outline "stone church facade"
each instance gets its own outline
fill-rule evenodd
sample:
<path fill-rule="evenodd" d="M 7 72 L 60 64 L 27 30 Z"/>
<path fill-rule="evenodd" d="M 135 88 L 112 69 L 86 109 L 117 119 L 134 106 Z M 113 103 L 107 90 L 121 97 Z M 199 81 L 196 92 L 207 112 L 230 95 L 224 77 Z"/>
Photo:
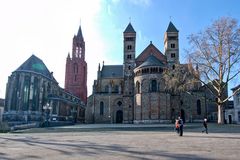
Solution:
<path fill-rule="evenodd" d="M 97 74 L 97 78 L 94 82 L 93 87 L 93 93 L 88 97 L 87 106 L 85 114 L 85 119 L 86 123 L 166 123 L 174 121 L 178 116 L 182 117 L 184 121 L 190 122 L 202 120 L 206 114 L 206 106 L 204 92 L 200 90 L 201 86 L 200 84 L 192 85 L 188 87 L 188 91 L 177 93 L 169 92 L 166 88 L 166 79 L 164 78 L 166 71 L 177 72 L 177 68 L 181 71 L 182 75 L 189 80 L 194 79 L 194 76 L 190 74 L 190 70 L 194 70 L 187 64 L 180 64 L 179 59 L 179 41 L 178 37 L 179 32 L 171 21 L 164 36 L 164 54 L 151 42 L 136 58 L 136 33 L 130 22 L 123 33 L 123 65 L 106 65 L 103 63 L 101 67 L 99 63 Z"/>

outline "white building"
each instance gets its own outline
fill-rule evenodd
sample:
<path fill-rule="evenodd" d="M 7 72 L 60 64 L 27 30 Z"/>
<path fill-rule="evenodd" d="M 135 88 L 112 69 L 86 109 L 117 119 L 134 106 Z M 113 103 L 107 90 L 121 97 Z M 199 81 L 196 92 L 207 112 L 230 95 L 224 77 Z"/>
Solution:
<path fill-rule="evenodd" d="M 233 97 L 234 108 L 232 109 L 230 109 L 226 110 L 225 114 L 225 118 L 227 121 L 227 123 L 235 123 L 240 124 L 240 92 L 239 88 L 240 90 L 240 85 L 237 86 L 231 89 L 233 92 L 237 91 L 237 92 Z"/>

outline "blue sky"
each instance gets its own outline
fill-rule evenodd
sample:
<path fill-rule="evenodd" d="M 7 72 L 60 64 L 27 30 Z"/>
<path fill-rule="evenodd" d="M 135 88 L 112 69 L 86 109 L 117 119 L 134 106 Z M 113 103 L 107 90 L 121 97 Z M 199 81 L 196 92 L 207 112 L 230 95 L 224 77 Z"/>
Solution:
<path fill-rule="evenodd" d="M 93 81 L 96 77 L 98 64 L 105 60 L 105 65 L 112 64 L 122 64 L 123 60 L 123 32 L 130 20 L 137 34 L 137 50 L 136 55 L 139 55 L 144 48 L 151 42 L 163 52 L 163 37 L 170 20 L 172 21 L 179 31 L 180 55 L 180 62 L 185 63 L 185 54 L 184 49 L 189 49 L 187 38 L 190 34 L 199 32 L 207 27 L 215 20 L 223 16 L 229 16 L 235 18 L 240 22 L 240 1 L 236 0 L 170 0 L 93 0 L 95 1 L 84 0 L 0 0 L 0 18 L 1 22 L 0 29 L 0 51 L 1 55 L 0 64 L 0 97 L 4 99 L 7 80 L 11 73 L 15 70 L 29 57 L 34 54 L 44 61 L 50 71 L 54 71 L 54 76 L 62 87 L 64 87 L 65 69 L 65 63 L 68 52 L 71 52 L 72 42 L 73 35 L 77 33 L 78 27 L 81 24 L 86 46 L 86 60 L 88 64 L 88 94 L 91 94 Z"/>

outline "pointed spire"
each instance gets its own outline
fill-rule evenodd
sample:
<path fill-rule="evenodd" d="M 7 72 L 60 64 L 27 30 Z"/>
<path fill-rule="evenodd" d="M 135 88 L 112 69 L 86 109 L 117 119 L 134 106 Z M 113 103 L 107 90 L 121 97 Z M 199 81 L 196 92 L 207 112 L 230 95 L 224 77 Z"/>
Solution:
<path fill-rule="evenodd" d="M 98 71 L 100 71 L 100 64 L 99 62 Z"/>
<path fill-rule="evenodd" d="M 170 23 L 169 24 L 166 32 L 179 32 L 170 20 Z"/>
<path fill-rule="evenodd" d="M 131 24 L 131 21 L 126 28 L 124 32 L 125 33 L 136 33 L 134 29 Z"/>
<path fill-rule="evenodd" d="M 83 39 L 82 31 L 81 26 L 80 24 L 77 35 L 78 40 L 79 39 Z"/>

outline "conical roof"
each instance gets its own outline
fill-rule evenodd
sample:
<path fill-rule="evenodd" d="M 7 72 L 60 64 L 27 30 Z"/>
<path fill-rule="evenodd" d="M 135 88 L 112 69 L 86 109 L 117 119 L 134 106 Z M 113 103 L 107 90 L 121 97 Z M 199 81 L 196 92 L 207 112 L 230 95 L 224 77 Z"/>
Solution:
<path fill-rule="evenodd" d="M 141 68 L 151 66 L 158 66 L 165 67 L 164 63 L 162 62 L 154 56 L 152 55 L 150 55 L 145 62 L 144 62 L 137 68 Z"/>
<path fill-rule="evenodd" d="M 178 31 L 172 22 L 171 23 L 171 20 L 169 24 L 166 32 L 178 32 Z"/>
<path fill-rule="evenodd" d="M 124 32 L 125 33 L 136 33 L 134 29 L 131 24 L 132 23 L 129 23 Z"/>
<path fill-rule="evenodd" d="M 16 71 L 19 72 L 19 71 L 24 72 L 32 72 L 43 75 L 44 76 L 50 79 L 54 79 L 52 80 L 56 81 L 52 75 L 49 71 L 48 69 L 41 59 L 40 59 L 34 55 L 33 55 L 25 61 Z"/>

